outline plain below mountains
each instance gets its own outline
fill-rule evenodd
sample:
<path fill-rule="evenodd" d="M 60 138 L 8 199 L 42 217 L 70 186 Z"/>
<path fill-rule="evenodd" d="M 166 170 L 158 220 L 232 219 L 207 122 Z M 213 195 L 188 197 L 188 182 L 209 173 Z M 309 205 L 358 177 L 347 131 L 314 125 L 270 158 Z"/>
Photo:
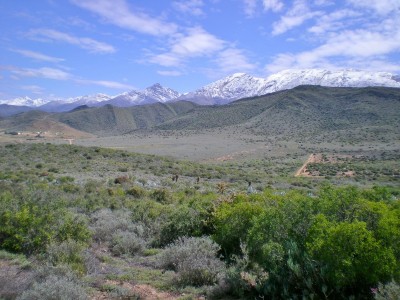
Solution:
<path fill-rule="evenodd" d="M 26 112 L 4 119 L 0 121 L 0 128 L 9 131 L 48 131 L 52 128 L 38 128 L 36 124 L 62 124 L 76 130 L 99 136 L 121 135 L 131 133 L 137 130 L 200 130 L 233 126 L 238 129 L 249 130 L 254 133 L 265 135 L 281 135 L 289 138 L 294 137 L 327 134 L 336 131 L 349 131 L 353 132 L 367 128 L 376 132 L 391 134 L 398 137 L 400 133 L 400 89 L 380 87 L 354 88 L 338 88 L 315 86 L 300 86 L 289 90 L 281 91 L 263 96 L 248 98 L 223 105 L 202 106 L 188 101 L 182 101 L 144 105 L 123 108 L 110 105 L 91 108 L 84 105 L 66 113 L 49 113 L 37 111 Z"/>

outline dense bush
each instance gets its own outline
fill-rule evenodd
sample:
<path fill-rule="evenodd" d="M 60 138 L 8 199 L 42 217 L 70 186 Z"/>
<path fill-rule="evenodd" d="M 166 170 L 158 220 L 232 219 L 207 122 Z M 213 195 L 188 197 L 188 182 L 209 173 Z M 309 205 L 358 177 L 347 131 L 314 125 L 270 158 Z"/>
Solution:
<path fill-rule="evenodd" d="M 17 299 L 20 300 L 52 300 L 56 299 L 63 300 L 71 300 L 69 299 L 83 300 L 88 299 L 86 292 L 76 281 L 71 279 L 71 278 L 54 275 L 50 275 L 40 282 L 35 282 L 31 288 L 23 292 Z"/>
<path fill-rule="evenodd" d="M 101 209 L 93 214 L 91 217 L 91 223 L 90 228 L 93 233 L 93 238 L 98 241 L 111 241 L 113 237 L 113 234 L 119 230 L 124 231 L 134 230 L 134 225 L 131 220 L 131 213 L 126 210 L 117 210 L 113 211 L 109 209 Z"/>
<path fill-rule="evenodd" d="M 371 298 L 371 288 L 377 287 L 378 282 L 388 282 L 392 278 L 399 279 L 399 240 L 400 229 L 399 210 L 394 202 L 375 202 L 382 197 L 382 190 L 361 191 L 355 187 L 335 188 L 327 186 L 322 189 L 317 197 L 304 195 L 299 192 L 290 192 L 283 195 L 265 193 L 256 197 L 237 196 L 232 203 L 224 203 L 218 207 L 215 216 L 216 229 L 214 237 L 221 245 L 226 254 L 243 254 L 240 248 L 240 242 L 246 243 L 248 251 L 248 264 L 244 272 L 251 275 L 245 280 L 239 276 L 243 287 L 250 287 L 245 281 L 254 276 L 254 287 L 247 293 L 257 293 L 268 297 L 287 298 L 296 295 L 307 298 L 323 298 L 327 297 L 344 298 L 353 296 Z M 263 279 L 258 276 L 260 267 L 269 275 Z M 365 199 L 367 195 L 375 201 Z"/>
<path fill-rule="evenodd" d="M 183 237 L 166 247 L 159 257 L 159 262 L 161 267 L 174 270 L 177 272 L 179 283 L 199 286 L 202 285 L 211 285 L 217 282 L 219 276 L 224 269 L 224 265 L 222 261 L 216 257 L 219 250 L 219 246 L 213 242 L 209 237 Z"/>
<path fill-rule="evenodd" d="M 146 243 L 144 239 L 140 237 L 136 233 L 127 231 L 118 231 L 112 236 L 111 247 L 112 252 L 116 255 L 133 255 L 137 253 L 141 253 L 146 247 Z"/>
<path fill-rule="evenodd" d="M 84 255 L 83 251 L 86 247 L 82 244 L 74 240 L 67 240 L 60 243 L 52 242 L 54 243 L 49 244 L 46 251 L 46 255 L 47 261 L 55 266 L 65 264 L 70 266 L 74 270 L 82 274 L 85 272 Z"/>
<path fill-rule="evenodd" d="M 90 236 L 85 220 L 75 216 L 67 211 L 61 210 L 52 210 L 48 208 L 28 203 L 30 204 L 24 204 L 14 210 L 6 211 L 2 213 L 0 220 L 0 239 L 1 247 L 7 250 L 17 252 L 31 253 L 37 251 L 43 251 L 50 242 L 54 240 L 59 242 L 69 239 L 85 242 L 89 240 Z"/>

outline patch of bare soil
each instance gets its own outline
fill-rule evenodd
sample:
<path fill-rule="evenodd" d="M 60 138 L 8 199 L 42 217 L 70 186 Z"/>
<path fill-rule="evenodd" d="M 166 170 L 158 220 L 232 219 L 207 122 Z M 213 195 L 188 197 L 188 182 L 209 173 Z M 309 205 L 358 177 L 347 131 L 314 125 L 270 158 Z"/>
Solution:
<path fill-rule="evenodd" d="M 296 171 L 295 176 L 296 177 L 323 177 L 318 174 L 314 174 L 309 171 L 307 167 L 311 163 L 312 163 L 335 164 L 344 159 L 349 159 L 353 156 L 349 155 L 326 155 L 319 153 L 315 154 L 314 152 L 314 154 L 310 154 L 308 158 L 302 166 Z M 354 177 L 355 175 L 354 171 L 348 170 L 350 171 L 342 172 L 338 173 L 337 176 Z"/>
<path fill-rule="evenodd" d="M 307 170 L 307 166 L 309 163 L 316 162 L 317 158 L 317 154 L 311 154 L 302 166 L 303 167 L 299 168 L 295 174 L 295 177 L 303 176 L 307 177 L 311 176 Z"/>
<path fill-rule="evenodd" d="M 145 284 L 135 284 L 128 282 L 122 282 L 111 280 L 106 280 L 105 283 L 109 285 L 121 287 L 125 289 L 129 290 L 135 295 L 139 296 L 139 299 L 154 300 L 173 300 L 178 299 L 183 296 L 167 292 L 158 291 L 153 287 L 149 285 Z M 102 300 L 111 299 L 107 292 L 98 292 L 93 295 L 90 299 L 95 300 Z"/>

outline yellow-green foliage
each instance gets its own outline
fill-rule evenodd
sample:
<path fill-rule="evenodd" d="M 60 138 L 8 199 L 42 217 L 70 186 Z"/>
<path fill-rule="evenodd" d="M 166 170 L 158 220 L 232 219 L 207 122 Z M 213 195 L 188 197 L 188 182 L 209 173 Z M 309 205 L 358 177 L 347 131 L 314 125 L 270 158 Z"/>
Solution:
<path fill-rule="evenodd" d="M 334 188 L 330 186 L 324 186 L 317 196 L 309 196 L 297 191 L 286 193 L 265 193 L 256 197 L 252 196 L 244 196 L 236 197 L 233 202 L 225 202 L 216 208 L 214 223 L 215 227 L 214 238 L 228 255 L 241 253 L 241 243 L 246 243 L 249 257 L 246 268 L 238 271 L 244 274 L 259 265 L 268 274 L 267 278 L 257 278 L 253 291 L 269 297 L 289 298 L 295 293 L 306 298 L 315 297 L 320 298 L 329 297 L 344 298 L 352 296 L 371 298 L 370 288 L 377 286 L 379 282 L 387 282 L 394 278 L 399 280 L 400 254 L 399 256 L 400 225 L 398 201 L 388 196 L 384 189 L 360 190 L 354 187 Z"/>

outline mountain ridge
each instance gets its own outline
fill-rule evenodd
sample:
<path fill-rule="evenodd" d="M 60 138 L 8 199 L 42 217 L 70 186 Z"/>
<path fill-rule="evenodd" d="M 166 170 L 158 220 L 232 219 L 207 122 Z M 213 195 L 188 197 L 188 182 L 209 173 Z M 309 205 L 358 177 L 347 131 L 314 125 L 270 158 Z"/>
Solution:
<path fill-rule="evenodd" d="M 204 130 L 234 126 L 235 130 L 249 131 L 256 134 L 278 136 L 283 135 L 289 138 L 298 138 L 304 135 L 311 136 L 323 134 L 330 136 L 332 132 L 347 136 L 353 132 L 358 132 L 352 139 L 359 138 L 359 132 L 366 133 L 367 127 L 371 135 L 377 129 L 393 135 L 396 139 L 400 137 L 398 126 L 400 119 L 400 89 L 383 87 L 348 88 L 326 87 L 307 85 L 303 85 L 292 89 L 275 92 L 270 94 L 237 100 L 227 104 L 205 106 L 186 101 L 169 102 L 135 106 L 123 108 L 110 105 L 99 107 L 84 107 L 64 113 L 49 113 L 34 111 L 19 114 L 0 121 L 0 128 L 10 131 L 28 131 L 32 124 L 43 124 L 52 119 L 53 125 L 58 122 L 80 131 L 99 136 L 110 136 L 128 134 L 138 130 L 166 130 L 170 131 L 181 130 Z"/>
<path fill-rule="evenodd" d="M 155 103 L 164 103 L 172 101 L 186 100 L 203 105 L 222 105 L 239 99 L 263 95 L 283 90 L 287 90 L 302 85 L 317 85 L 331 87 L 361 87 L 374 86 L 393 87 L 400 88 L 400 76 L 398 75 L 386 72 L 377 72 L 348 69 L 337 70 L 317 69 L 288 69 L 271 75 L 266 78 L 255 77 L 245 73 L 236 73 L 208 84 L 194 91 L 184 94 L 178 92 L 167 87 L 164 87 L 157 83 L 141 91 L 134 90 L 114 96 L 110 96 L 103 94 L 97 94 L 72 98 L 62 101 L 52 101 L 45 103 L 44 99 L 17 98 L 9 101 L 3 100 L 0 104 L 23 105 L 36 108 L 45 111 L 53 112 L 68 111 L 78 106 L 85 105 L 96 107 L 110 104 L 114 106 L 125 107 Z"/>

